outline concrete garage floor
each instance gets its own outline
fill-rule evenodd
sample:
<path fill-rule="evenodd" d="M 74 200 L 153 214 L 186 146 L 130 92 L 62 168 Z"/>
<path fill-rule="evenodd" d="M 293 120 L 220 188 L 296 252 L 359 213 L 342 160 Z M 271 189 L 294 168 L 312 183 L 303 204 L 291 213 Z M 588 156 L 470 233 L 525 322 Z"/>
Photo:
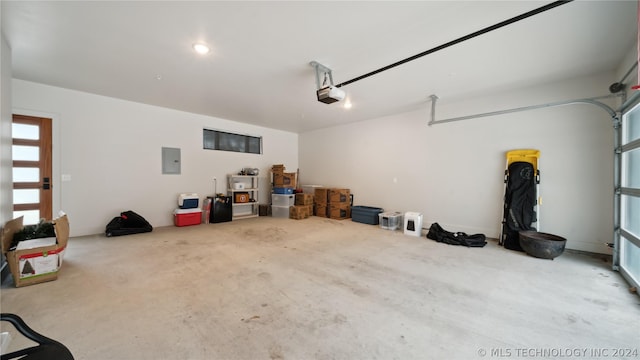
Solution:
<path fill-rule="evenodd" d="M 110 238 L 101 235 L 71 238 L 58 281 L 14 289 L 11 279 L 3 284 L 1 296 L 2 311 L 20 314 L 32 328 L 67 345 L 77 359 L 421 359 L 544 358 L 615 358 L 614 349 L 636 349 L 634 359 L 640 357 L 640 297 L 628 291 L 628 285 L 602 256 L 568 252 L 552 261 L 533 258 L 498 246 L 494 240 L 482 249 L 452 246 L 359 223 L 314 217 L 302 220 L 263 217 L 219 224 L 156 228 L 152 233 Z M 15 336 L 11 348 L 22 344 Z"/>

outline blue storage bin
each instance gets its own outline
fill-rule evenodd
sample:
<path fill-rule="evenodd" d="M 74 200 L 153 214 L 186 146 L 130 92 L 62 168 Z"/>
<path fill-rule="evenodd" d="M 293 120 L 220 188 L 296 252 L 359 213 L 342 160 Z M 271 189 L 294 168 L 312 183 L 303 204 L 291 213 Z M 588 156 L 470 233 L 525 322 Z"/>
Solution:
<path fill-rule="evenodd" d="M 373 225 L 379 225 L 379 214 L 384 211 L 382 208 L 366 206 L 352 206 L 351 213 L 352 221 L 357 222 Z"/>
<path fill-rule="evenodd" d="M 275 187 L 273 189 L 273 193 L 278 194 L 293 194 L 294 192 L 294 188 Z"/>

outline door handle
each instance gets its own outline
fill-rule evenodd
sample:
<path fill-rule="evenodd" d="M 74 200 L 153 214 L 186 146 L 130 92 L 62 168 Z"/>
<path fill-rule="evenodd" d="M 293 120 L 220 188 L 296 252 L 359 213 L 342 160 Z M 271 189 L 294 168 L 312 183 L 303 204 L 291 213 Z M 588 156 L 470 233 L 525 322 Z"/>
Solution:
<path fill-rule="evenodd" d="M 43 190 L 49 190 L 50 188 L 50 178 L 48 177 L 44 177 L 43 180 Z"/>

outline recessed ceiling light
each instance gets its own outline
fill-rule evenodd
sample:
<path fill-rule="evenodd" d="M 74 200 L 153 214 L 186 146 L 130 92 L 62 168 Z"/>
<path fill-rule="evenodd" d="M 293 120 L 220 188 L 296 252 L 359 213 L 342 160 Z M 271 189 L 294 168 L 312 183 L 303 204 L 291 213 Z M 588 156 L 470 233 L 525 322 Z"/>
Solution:
<path fill-rule="evenodd" d="M 352 108 L 352 102 L 351 104 L 350 100 L 348 100 L 344 103 L 343 107 L 346 109 L 348 109 Z"/>
<path fill-rule="evenodd" d="M 193 47 L 196 52 L 200 54 L 206 54 L 210 52 L 210 48 L 206 45 L 202 43 L 197 43 L 193 44 Z"/>

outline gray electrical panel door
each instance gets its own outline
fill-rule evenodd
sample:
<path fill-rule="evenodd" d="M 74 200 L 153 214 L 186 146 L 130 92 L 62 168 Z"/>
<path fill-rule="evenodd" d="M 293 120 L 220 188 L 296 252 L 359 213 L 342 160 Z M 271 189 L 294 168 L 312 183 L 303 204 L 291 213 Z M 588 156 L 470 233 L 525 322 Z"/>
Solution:
<path fill-rule="evenodd" d="M 174 148 L 162 147 L 162 174 L 181 174 L 181 153 L 179 148 Z"/>

